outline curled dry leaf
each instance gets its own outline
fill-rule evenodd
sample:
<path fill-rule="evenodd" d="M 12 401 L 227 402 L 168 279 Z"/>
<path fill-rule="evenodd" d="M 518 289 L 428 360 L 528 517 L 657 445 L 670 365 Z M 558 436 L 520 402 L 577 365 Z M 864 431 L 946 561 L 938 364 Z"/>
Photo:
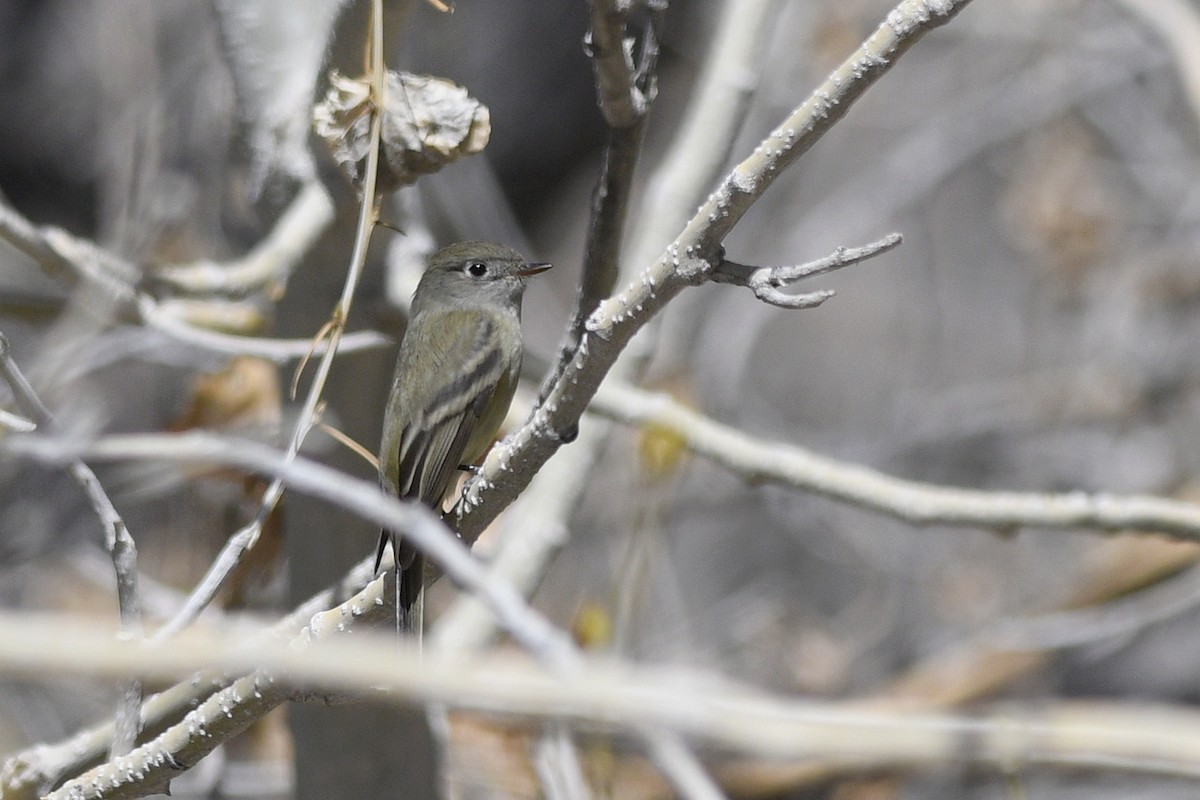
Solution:
<path fill-rule="evenodd" d="M 412 183 L 421 175 L 431 173 L 463 156 L 481 152 L 490 137 L 490 115 L 488 109 L 457 84 L 441 78 L 389 71 L 381 136 L 382 140 L 379 186 L 383 192 Z M 314 107 L 314 126 L 345 173 L 356 183 L 362 179 L 369 142 L 369 122 L 370 84 L 367 78 L 356 79 L 344 77 L 335 71 L 330 75 L 330 87 L 325 98 Z"/>

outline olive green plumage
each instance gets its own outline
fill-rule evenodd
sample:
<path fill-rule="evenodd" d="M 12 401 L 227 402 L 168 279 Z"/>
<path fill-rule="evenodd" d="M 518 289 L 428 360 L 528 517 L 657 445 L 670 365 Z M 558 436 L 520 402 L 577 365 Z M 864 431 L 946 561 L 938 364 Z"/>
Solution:
<path fill-rule="evenodd" d="M 522 356 L 520 309 L 527 278 L 550 267 L 526 262 L 517 252 L 505 246 L 486 242 L 461 242 L 434 253 L 414 295 L 408 328 L 402 342 L 384 419 L 378 470 L 382 486 L 401 498 L 418 501 L 438 511 L 459 467 L 475 463 L 486 452 L 506 414 L 519 378 Z M 410 631 L 420 632 L 424 560 L 419 552 L 389 531 L 382 532 L 377 554 L 376 571 L 387 543 L 391 540 L 396 558 L 399 626 Z"/>

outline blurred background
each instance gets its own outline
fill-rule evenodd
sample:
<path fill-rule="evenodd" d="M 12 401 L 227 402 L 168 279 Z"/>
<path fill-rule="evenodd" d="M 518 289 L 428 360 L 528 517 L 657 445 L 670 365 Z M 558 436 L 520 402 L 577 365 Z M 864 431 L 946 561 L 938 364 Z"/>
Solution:
<path fill-rule="evenodd" d="M 646 382 L 743 431 L 912 479 L 982 489 L 1145 493 L 1191 498 L 1200 461 L 1200 149 L 1200 4 L 1184 0 L 981 0 L 919 44 L 763 197 L 725 243 L 731 258 L 746 264 L 796 264 L 900 230 L 906 242 L 895 252 L 817 281 L 838 295 L 817 310 L 783 312 L 730 285 L 688 290 L 667 311 Z M 1000 698 L 1097 697 L 1189 702 L 1199 693 L 1200 591 L 1195 549 L 1156 538 L 1055 532 L 917 528 L 784 487 L 758 486 L 678 451 L 657 457 L 652 433 L 615 429 L 535 602 L 565 628 L 602 621 L 588 645 L 643 662 L 705 668 L 781 693 L 826 697 L 903 696 L 934 706 Z M 264 236 L 304 179 L 317 175 L 335 200 L 336 218 L 284 287 L 217 304 L 223 328 L 266 336 L 311 338 L 336 302 L 348 265 L 357 197 L 306 127 L 308 105 L 326 90 L 325 68 L 360 74 L 367 4 L 152 0 L 0 0 L 0 197 L 35 223 L 61 226 L 137 264 L 149 277 L 162 265 L 234 258 Z M 525 0 L 485 4 L 461 0 L 452 16 L 420 2 L 386 3 L 388 65 L 456 80 L 491 110 L 492 138 L 484 153 L 453 164 L 384 203 L 409 238 L 380 229 L 349 327 L 402 335 L 403 241 L 493 237 L 557 266 L 530 288 L 524 308 L 528 351 L 552 358 L 572 305 L 604 131 L 583 39 L 587 4 Z M 0 242 L 0 330 L 63 428 L 80 434 L 212 427 L 261 435 L 294 417 L 286 391 L 294 365 L 228 358 L 132 324 L 101 298 L 84 296 Z M 413 719 L 363 704 L 330 708 L 293 705 L 175 782 L 175 797 L 394 797 L 395 742 L 382 732 Z M 111 571 L 93 513 L 63 474 L 8 457 L 0 462 L 0 598 L 7 607 L 115 615 Z M 261 486 L 245 476 L 120 466 L 99 471 L 139 544 L 148 617 L 169 616 L 229 535 L 253 513 Z M 879 24 L 892 4 L 881 0 L 781 0 L 761 48 L 760 83 L 729 162 L 736 163 Z M 221 600 L 224 608 L 276 614 L 328 584 L 372 550 L 377 532 L 340 510 L 288 494 L 255 558 Z M 961 769 L 847 780 L 745 761 L 721 773 L 735 797 L 1003 797 L 1012 790 L 1007 776 Z M 677 125 L 716 32 L 715 0 L 677 0 L 666 14 L 659 87 L 637 182 L 643 187 L 676 141 Z M 111 712 L 112 687 L 54 680 L 6 682 L 0 694 L 0 753 L 59 739 Z M 329 385 L 327 421 L 374 450 L 394 347 L 340 356 Z M 1192 796 L 1193 783 L 1105 772 L 1019 771 L 1024 790 L 1036 797 Z M 536 797 L 528 765 L 511 756 L 450 758 L 462 797 Z M 662 796 L 648 769 L 616 744 L 588 744 L 589 769 L 614 797 Z M 309 453 L 364 478 L 372 468 L 315 432 Z M 976 655 L 930 685 L 931 666 L 959 651 Z M 434 616 L 455 594 L 439 583 L 430 600 Z M 636 200 L 633 221 L 668 212 Z"/>

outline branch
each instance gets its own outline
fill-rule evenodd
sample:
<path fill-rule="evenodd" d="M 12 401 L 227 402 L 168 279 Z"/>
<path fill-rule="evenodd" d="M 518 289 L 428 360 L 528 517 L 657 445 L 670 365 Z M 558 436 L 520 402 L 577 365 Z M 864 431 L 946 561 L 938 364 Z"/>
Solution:
<path fill-rule="evenodd" d="M 584 336 L 586 320 L 600 301 L 611 294 L 616 285 L 625 224 L 632 192 L 633 179 L 641 149 L 646 121 L 655 92 L 658 34 L 666 4 L 651 7 L 641 43 L 641 64 L 635 68 L 633 64 L 633 43 L 625 40 L 624 31 L 628 21 L 628 8 L 612 0 L 591 0 L 591 27 L 585 40 L 594 65 L 600 106 L 607 128 L 601 174 L 593 191 L 581 278 L 574 309 L 553 372 L 560 374 Z"/>
<path fill-rule="evenodd" d="M 175 678 L 202 669 L 251 672 L 259 682 L 246 684 L 242 703 L 256 691 L 273 696 L 292 692 L 260 677 L 263 672 L 286 677 L 289 685 L 360 694 L 382 688 L 389 691 L 371 697 L 398 703 L 434 703 L 519 720 L 558 719 L 617 733 L 652 727 L 672 731 L 727 752 L 756 754 L 782 763 L 815 759 L 862 769 L 968 763 L 1008 770 L 1031 764 L 1088 767 L 1196 778 L 1200 754 L 1200 715 L 1193 708 L 1079 701 L 1059 702 L 1041 700 L 1029 711 L 1011 704 L 962 715 L 881 708 L 859 703 L 811 701 L 769 694 L 708 674 L 591 660 L 570 674 L 548 675 L 526 661 L 500 655 L 432 655 L 398 647 L 391 636 L 359 630 L 354 636 L 336 635 L 338 621 L 350 620 L 349 612 L 333 609 L 308 633 L 319 646 L 287 647 L 262 635 L 186 632 L 169 648 L 153 648 L 115 641 L 93 623 L 48 615 L 0 614 L 0 669 L 10 674 L 84 674 L 105 677 L 135 672 L 149 678 Z M 79 779 L 50 797 L 98 797 L 126 797 L 130 794 L 94 790 Z M 170 764 L 122 763 L 124 770 L 142 768 L 166 778 L 176 771 Z M 213 715 L 237 718 L 241 705 Z"/>
<path fill-rule="evenodd" d="M 761 441 L 707 418 L 665 395 L 607 383 L 593 400 L 592 411 L 628 424 L 652 424 L 679 436 L 691 450 L 750 481 L 770 482 L 816 493 L 916 525 L 956 525 L 1008 531 L 1025 527 L 1059 529 L 1094 528 L 1114 533 L 1134 530 L 1165 534 L 1181 540 L 1200 541 L 1200 505 L 1151 496 L 1073 493 L 1053 494 L 984 491 L 938 486 L 900 479 L 863 467 L 827 458 L 795 446 Z"/>
<path fill-rule="evenodd" d="M 797 295 L 788 295 L 778 291 L 780 287 L 789 285 L 803 279 L 823 274 L 852 265 L 892 250 L 903 241 L 900 233 L 892 233 L 875 242 L 856 248 L 840 247 L 828 256 L 796 266 L 766 267 L 752 267 L 723 258 L 710 279 L 714 282 L 743 286 L 751 289 L 757 298 L 765 302 L 782 308 L 795 309 L 815 307 L 833 295 L 832 290 L 823 290 Z"/>
<path fill-rule="evenodd" d="M 73 459 L 66 464 L 66 471 L 84 492 L 105 533 L 104 543 L 112 561 L 116 582 L 116 590 L 120 620 L 120 637 L 130 639 L 140 639 L 142 635 L 142 613 L 138 587 L 137 551 L 136 545 L 125 524 L 92 469 L 80 459 Z M 22 372 L 13 357 L 7 337 L 0 331 L 0 375 L 10 387 L 18 405 L 43 432 L 55 429 L 53 417 Z M 111 749 L 112 755 L 123 755 L 131 748 L 139 730 L 139 708 L 142 698 L 142 687 L 139 681 L 123 681 L 120 687 Z"/>
<path fill-rule="evenodd" d="M 871 37 L 848 59 L 749 156 L 726 177 L 659 259 L 616 295 L 603 302 L 586 322 L 586 333 L 571 362 L 544 395 L 544 401 L 526 424 L 490 451 L 479 473 L 467 485 L 458 507 L 458 529 L 472 543 L 486 525 L 524 489 L 532 477 L 564 442 L 572 440 L 587 403 L 634 334 L 685 287 L 706 283 L 720 262 L 721 241 L 776 178 L 848 112 L 850 106 L 924 33 L 943 24 L 968 4 L 969 0 L 905 0 L 895 7 Z"/>
<path fill-rule="evenodd" d="M 759 63 L 771 13 L 778 5 L 777 0 L 725 0 L 713 44 L 668 159 L 655 173 L 645 205 L 654 213 L 640 216 L 634 229 L 633 255 L 625 265 L 646 263 L 655 255 L 646 248 L 661 247 L 664 240 L 686 222 L 687 216 L 702 198 L 703 188 L 715 182 L 742 121 L 744 109 L 757 83 Z M 557 451 L 553 464 L 534 476 L 528 490 L 522 494 L 519 525 L 510 525 L 504 532 L 495 555 L 489 559 L 490 568 L 531 597 L 551 559 L 569 538 L 567 523 L 587 485 L 587 478 L 608 435 L 606 426 L 594 425 L 583 428 L 571 447 Z M 480 648 L 496 631 L 487 609 L 469 596 L 462 596 L 439 619 L 429 634 L 433 646 Z M 615 369 L 624 375 L 625 359 Z"/>
<path fill-rule="evenodd" d="M 64 776 L 74 775 L 101 762 L 112 739 L 113 724 L 109 722 L 82 731 L 64 741 L 51 745 L 38 745 L 10 756 L 0 766 L 0 794 L 13 800 L 33 800 L 60 782 Z M 182 732 L 193 738 L 210 729 L 186 724 L 185 715 L 203 704 L 209 697 L 234 683 L 234 678 L 226 671 L 207 670 L 195 675 L 147 699 L 141 709 L 143 733 L 155 737 L 157 743 L 149 741 L 137 750 L 149 747 L 157 762 L 167 761 L 167 743 L 178 744 Z M 373 590 L 369 583 L 374 576 L 372 560 L 364 560 L 339 581 L 311 598 L 271 626 L 267 634 L 273 637 L 293 639 L 312 623 L 313 618 L 339 603 L 337 621 L 346 626 L 355 620 L 354 610 L 369 598 L 375 607 Z M 254 700 L 252 693 L 241 692 L 233 703 Z M 214 746 L 220 742 L 211 737 Z"/>
<path fill-rule="evenodd" d="M 110 760 L 74 778 L 46 796 L 44 800 L 111 800 L 168 791 L 170 780 L 275 708 L 296 695 L 294 686 L 275 681 L 273 673 L 259 666 L 242 665 L 236 669 L 248 673 L 221 688 L 152 740 L 123 757 Z M 336 608 L 314 615 L 308 625 L 287 643 L 288 654 L 304 659 L 310 645 L 335 633 L 348 633 L 358 621 L 381 620 L 390 611 L 384 599 L 384 581 L 379 579 Z M 261 632 L 245 646 L 279 650 L 281 645 L 271 628 Z M 173 641 L 169 648 L 154 648 L 151 653 L 175 652 L 187 646 Z"/>
<path fill-rule="evenodd" d="M 640 63 L 634 64 L 634 41 L 625 37 L 631 3 L 626 0 L 589 0 L 591 26 L 585 38 L 585 47 L 592 58 L 596 76 L 600 108 L 609 127 L 615 129 L 628 128 L 638 123 L 647 113 L 656 93 L 655 65 L 658 53 L 657 29 L 667 4 L 661 0 L 651 0 L 645 4 L 649 7 L 649 22 L 641 43 Z"/>

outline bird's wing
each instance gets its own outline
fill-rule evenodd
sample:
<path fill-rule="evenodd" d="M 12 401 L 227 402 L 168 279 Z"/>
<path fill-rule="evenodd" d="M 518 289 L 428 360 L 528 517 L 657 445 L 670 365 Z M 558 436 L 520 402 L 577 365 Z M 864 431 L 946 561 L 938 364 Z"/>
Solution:
<path fill-rule="evenodd" d="M 452 474 L 460 464 L 464 449 L 500 382 L 512 366 L 512 355 L 504 351 L 497 329 L 502 320 L 470 310 L 458 310 L 426 315 L 408 331 L 398 364 L 397 379 L 388 414 L 401 424 L 387 427 L 395 441 L 385 441 L 380 464 L 399 497 L 416 498 L 430 506 L 439 503 Z M 423 362 L 445 380 L 415 382 L 404 378 L 414 353 L 419 353 Z"/>

